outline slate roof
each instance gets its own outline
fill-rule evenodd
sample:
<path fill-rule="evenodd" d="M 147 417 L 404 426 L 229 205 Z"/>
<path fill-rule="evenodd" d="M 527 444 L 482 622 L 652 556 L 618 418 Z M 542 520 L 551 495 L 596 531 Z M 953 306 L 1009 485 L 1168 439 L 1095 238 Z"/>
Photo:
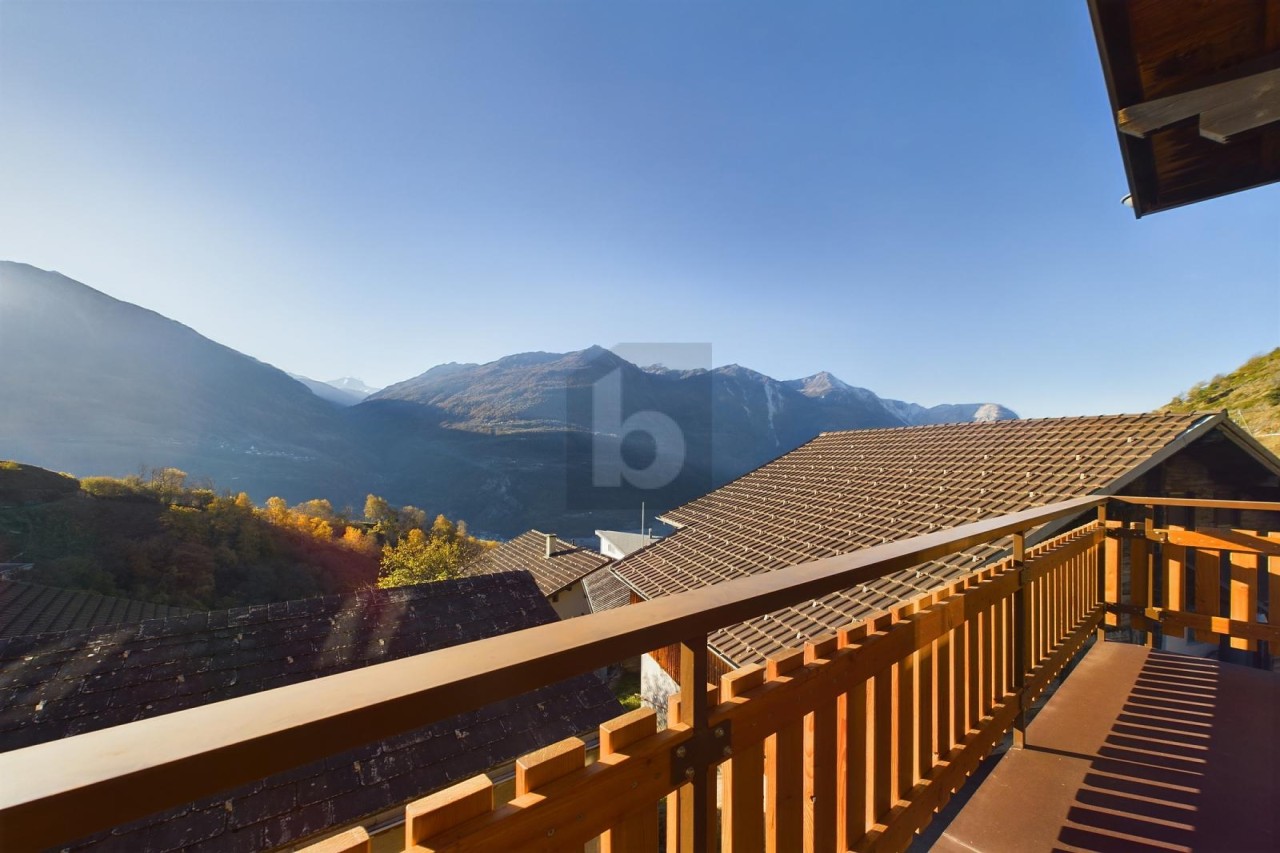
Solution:
<path fill-rule="evenodd" d="M 0 639 L 0 751 L 5 751 L 555 621 L 554 611 L 526 573 L 503 574 L 154 620 L 125 628 Z M 592 675 L 584 675 L 230 791 L 71 845 L 66 849 L 123 849 L 152 853 L 180 849 L 223 853 L 276 847 L 372 815 L 566 737 L 587 731 L 623 711 L 609 691 Z"/>
<path fill-rule="evenodd" d="M 189 609 L 155 604 L 18 581 L 0 579 L 0 637 L 4 637 L 90 628 L 189 614 Z"/>
<path fill-rule="evenodd" d="M 611 561 L 608 557 L 590 549 L 577 546 L 553 537 L 553 550 L 551 558 L 546 557 L 546 534 L 536 530 L 530 530 L 486 553 L 468 569 L 467 574 L 472 575 L 525 570 L 532 574 L 544 596 L 551 596 Z"/>
<path fill-rule="evenodd" d="M 839 554 L 1084 495 L 1109 491 L 1207 416 L 1151 414 L 987 422 L 828 433 L 705 496 L 664 515 L 663 520 L 680 528 L 675 534 L 614 564 L 613 572 L 646 599 Z M 747 665 L 808 638 L 821 636 L 962 577 L 1009 547 L 1000 541 L 880 579 L 875 582 L 721 630 L 710 638 L 711 647 L 735 666 Z"/>
<path fill-rule="evenodd" d="M 624 606 L 630 603 L 631 590 L 606 566 L 584 577 L 583 584 L 590 608 L 593 613 Z"/>

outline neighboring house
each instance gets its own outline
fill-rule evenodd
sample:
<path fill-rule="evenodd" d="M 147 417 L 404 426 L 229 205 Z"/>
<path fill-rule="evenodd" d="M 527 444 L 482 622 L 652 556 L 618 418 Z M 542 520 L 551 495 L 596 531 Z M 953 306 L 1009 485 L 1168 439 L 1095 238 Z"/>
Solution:
<path fill-rule="evenodd" d="M 826 433 L 761 468 L 661 517 L 678 531 L 612 566 L 613 572 L 642 599 L 655 598 L 1089 494 L 1165 495 L 1169 497 L 1280 500 L 1280 462 L 1222 414 L 1152 414 L 1007 421 Z M 712 678 L 858 621 L 961 578 L 1008 551 L 1006 543 L 995 543 L 718 631 L 709 638 Z M 675 648 L 656 650 L 643 661 L 643 694 L 660 712 L 679 672 Z M 1029 538 L 1029 544 L 1054 532 L 1045 528 Z"/>
<path fill-rule="evenodd" d="M 578 546 L 560 539 L 553 534 L 530 530 L 486 553 L 465 571 L 470 577 L 498 572 L 527 571 L 532 575 L 539 589 L 562 620 L 595 611 L 584 580 L 611 562 L 610 558 L 588 548 Z M 596 600 L 602 604 L 617 597 L 617 581 L 606 578 L 602 576 L 594 585 Z"/>
<path fill-rule="evenodd" d="M 193 612 L 188 609 L 105 596 L 98 594 L 0 578 L 0 638 L 94 628 L 185 615 Z"/>
<path fill-rule="evenodd" d="M 600 552 L 611 559 L 619 560 L 661 539 L 651 533 L 633 533 L 621 531 L 601 530 L 594 531 L 600 542 Z"/>
<path fill-rule="evenodd" d="M 615 576 L 610 565 L 584 578 L 584 586 L 593 613 L 631 604 L 632 591 Z M 596 534 L 599 539 L 601 553 L 612 560 L 619 560 L 662 539 L 651 533 L 643 534 L 620 531 L 596 530 Z"/>
<path fill-rule="evenodd" d="M 611 569 L 611 563 L 583 578 L 583 585 L 591 613 L 596 613 L 630 604 L 632 594 L 630 589 L 618 579 Z"/>
<path fill-rule="evenodd" d="M 0 639 L 0 751 L 6 751 L 283 686 L 551 622 L 557 617 L 527 573 L 502 574 L 153 620 L 122 628 Z M 426 793 L 512 761 L 515 757 L 570 736 L 593 732 L 600 723 L 621 713 L 621 706 L 597 679 L 584 675 L 252 783 L 157 816 L 126 824 L 67 848 L 159 852 L 179 849 L 225 853 L 275 848 L 362 821 L 369 822 Z"/>

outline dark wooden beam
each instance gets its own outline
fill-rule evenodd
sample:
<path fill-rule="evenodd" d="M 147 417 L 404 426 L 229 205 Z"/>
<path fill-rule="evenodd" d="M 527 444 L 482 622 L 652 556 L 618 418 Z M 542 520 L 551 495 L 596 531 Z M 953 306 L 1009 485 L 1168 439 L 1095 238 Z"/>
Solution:
<path fill-rule="evenodd" d="M 1238 134 L 1280 120 L 1280 68 L 1263 72 L 1122 108 L 1117 113 L 1118 129 L 1123 133 L 1144 139 L 1151 131 L 1200 115 L 1200 135 L 1215 142 L 1225 143 Z"/>

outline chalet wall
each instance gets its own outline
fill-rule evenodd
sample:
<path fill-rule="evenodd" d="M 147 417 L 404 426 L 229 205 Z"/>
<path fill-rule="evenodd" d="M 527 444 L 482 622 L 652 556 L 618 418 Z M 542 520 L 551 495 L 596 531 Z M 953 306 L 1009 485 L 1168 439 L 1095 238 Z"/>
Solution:
<path fill-rule="evenodd" d="M 590 613 L 590 606 L 583 583 L 579 580 L 547 599 L 557 614 L 562 620 L 581 616 Z"/>

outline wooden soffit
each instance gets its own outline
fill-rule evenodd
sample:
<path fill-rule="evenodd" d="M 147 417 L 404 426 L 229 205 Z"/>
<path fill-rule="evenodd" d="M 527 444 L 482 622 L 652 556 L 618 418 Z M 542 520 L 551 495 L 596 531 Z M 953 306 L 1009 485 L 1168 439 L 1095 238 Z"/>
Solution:
<path fill-rule="evenodd" d="M 1135 213 L 1143 215 L 1274 182 L 1280 179 L 1280 0 L 1088 0 Z"/>

